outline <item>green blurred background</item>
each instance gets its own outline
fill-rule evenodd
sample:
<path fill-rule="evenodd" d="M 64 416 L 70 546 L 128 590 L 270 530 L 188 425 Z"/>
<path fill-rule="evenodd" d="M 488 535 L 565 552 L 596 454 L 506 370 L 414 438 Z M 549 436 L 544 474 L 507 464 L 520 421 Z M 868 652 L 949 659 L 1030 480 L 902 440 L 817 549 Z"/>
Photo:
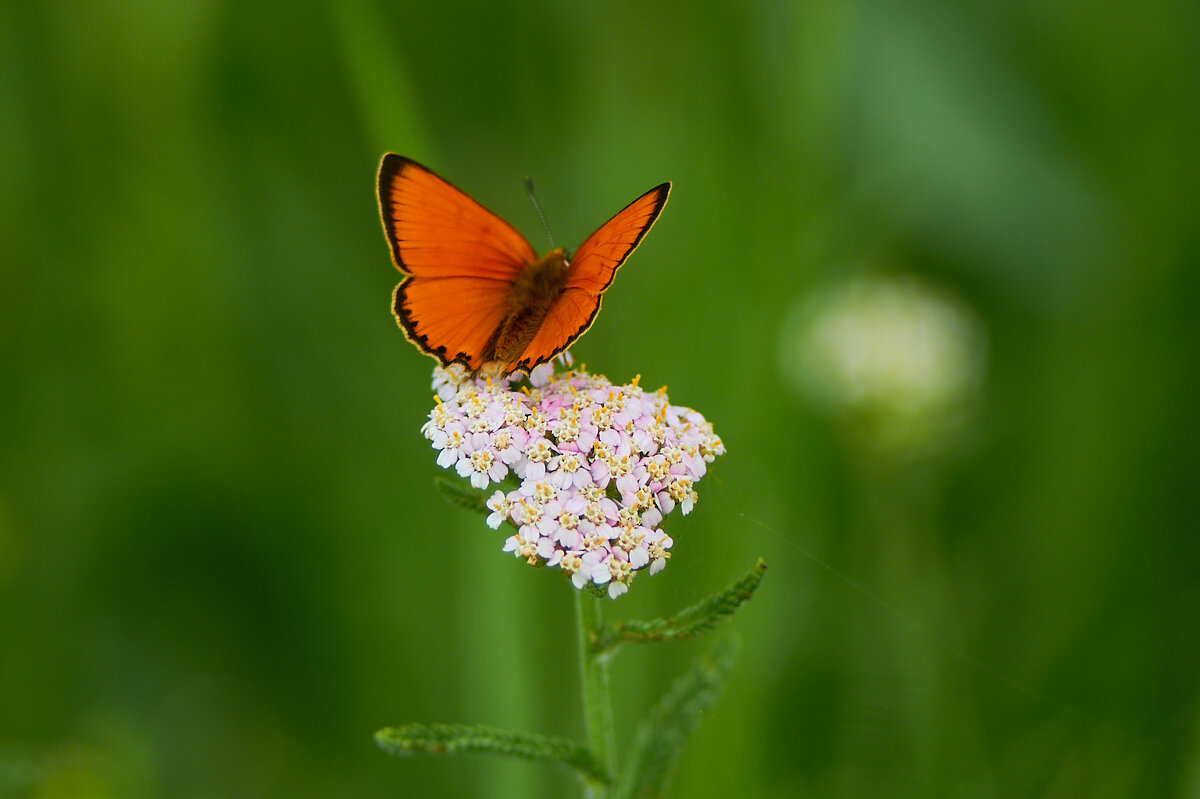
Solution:
<path fill-rule="evenodd" d="M 430 360 L 406 343 L 387 309 L 396 276 L 378 222 L 373 182 L 380 153 L 391 149 L 427 163 L 547 246 L 520 179 L 530 173 L 558 240 L 573 243 L 656 182 L 674 180 L 672 203 L 614 285 L 576 356 L 620 383 L 636 374 L 712 419 L 729 450 L 702 484 L 696 513 L 666 522 L 677 543 L 670 567 L 609 606 L 615 618 L 671 612 L 727 584 L 763 556 L 772 567 L 760 593 L 733 621 L 744 651 L 728 689 L 685 753 L 671 796 L 1200 797 L 1200 590 L 1195 395 L 1199 242 L 1200 20 L 1195 2 L 1021 2 L 583 3 L 2 2 L 0 21 L 0 797 L 576 796 L 565 771 L 479 756 L 395 761 L 373 747 L 375 728 L 411 721 L 471 721 L 581 737 L 569 586 L 500 552 L 501 536 L 434 493 L 434 454 L 418 432 L 430 405 Z M 620 736 L 707 642 L 622 652 L 613 674 Z"/>

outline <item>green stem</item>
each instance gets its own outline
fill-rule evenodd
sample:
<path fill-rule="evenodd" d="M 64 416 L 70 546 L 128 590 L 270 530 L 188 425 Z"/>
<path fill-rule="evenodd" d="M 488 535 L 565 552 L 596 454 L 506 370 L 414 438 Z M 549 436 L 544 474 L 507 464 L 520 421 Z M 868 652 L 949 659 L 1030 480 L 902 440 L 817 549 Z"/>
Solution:
<path fill-rule="evenodd" d="M 607 653 L 598 652 L 595 645 L 603 626 L 603 599 L 592 595 L 587 590 L 576 590 L 576 602 L 580 666 L 583 702 L 588 743 L 594 756 L 610 774 L 615 774 L 615 739 L 609 689 Z M 608 792 L 606 786 L 588 781 L 588 795 L 594 799 L 604 799 Z"/>

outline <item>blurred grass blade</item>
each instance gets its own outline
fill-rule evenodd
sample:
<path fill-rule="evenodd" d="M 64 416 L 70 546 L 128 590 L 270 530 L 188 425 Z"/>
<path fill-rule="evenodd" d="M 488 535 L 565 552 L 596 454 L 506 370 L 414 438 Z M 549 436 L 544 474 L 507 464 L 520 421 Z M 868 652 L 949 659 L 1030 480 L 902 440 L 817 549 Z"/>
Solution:
<path fill-rule="evenodd" d="M 485 506 L 489 494 L 464 484 L 462 480 L 454 480 L 439 475 L 434 478 L 434 485 L 447 501 L 459 507 L 484 514 L 488 514 L 492 511 Z"/>
<path fill-rule="evenodd" d="M 511 731 L 479 725 L 445 724 L 411 724 L 400 727 L 380 729 L 375 735 L 376 744 L 393 755 L 427 754 L 447 754 L 455 752 L 487 752 L 532 760 L 563 763 L 589 782 L 607 785 L 612 783 L 612 778 L 596 760 L 588 749 L 580 743 L 560 738 Z"/>
<path fill-rule="evenodd" d="M 711 652 L 698 659 L 687 672 L 676 681 L 639 727 L 634 739 L 629 761 L 613 799 L 647 799 L 660 796 L 687 739 L 701 715 L 713 706 L 733 665 L 739 648 L 735 638 L 718 643 Z"/>
<path fill-rule="evenodd" d="M 387 15 L 375 1 L 357 3 L 329 2 L 328 6 L 344 59 L 348 85 L 354 93 L 363 121 L 377 153 L 398 148 L 407 153 L 429 153 L 427 127 L 420 118 L 419 108 L 407 65 L 391 31 L 395 29 L 395 19 Z"/>
<path fill-rule="evenodd" d="M 606 629 L 595 643 L 596 650 L 602 652 L 615 648 L 625 641 L 644 643 L 660 642 L 690 638 L 707 631 L 732 614 L 753 595 L 761 583 L 767 569 L 765 562 L 759 559 L 754 568 L 736 582 L 721 592 L 713 595 L 671 617 L 646 621 L 632 621 L 620 622 Z"/>

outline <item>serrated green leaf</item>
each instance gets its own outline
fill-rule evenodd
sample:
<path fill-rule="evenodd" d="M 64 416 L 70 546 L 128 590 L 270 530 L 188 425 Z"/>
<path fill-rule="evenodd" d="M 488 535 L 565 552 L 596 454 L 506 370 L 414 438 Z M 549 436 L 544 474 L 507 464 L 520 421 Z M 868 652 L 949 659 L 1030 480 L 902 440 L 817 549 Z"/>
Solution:
<path fill-rule="evenodd" d="M 575 771 L 586 781 L 603 785 L 611 784 L 612 778 L 586 747 L 576 742 L 560 738 L 506 730 L 479 725 L 447 724 L 411 724 L 400 727 L 380 729 L 375 735 L 376 744 L 393 755 L 430 754 L 445 754 L 464 751 L 487 752 L 532 760 L 562 763 Z"/>
<path fill-rule="evenodd" d="M 598 638 L 594 645 L 598 652 L 609 651 L 624 642 L 653 643 L 690 638 L 707 631 L 732 614 L 753 595 L 763 580 L 767 567 L 760 558 L 754 568 L 739 580 L 724 590 L 711 596 L 671 617 L 646 621 L 632 621 L 620 622 L 606 629 Z"/>
<path fill-rule="evenodd" d="M 434 485 L 448 502 L 459 507 L 484 514 L 488 514 L 491 512 L 486 505 L 488 494 L 463 483 L 459 480 L 453 480 L 440 475 L 434 477 Z"/>
<path fill-rule="evenodd" d="M 627 767 L 613 799 L 652 799 L 661 795 L 686 741 L 702 714 L 714 705 L 736 658 L 738 647 L 735 638 L 718 643 L 710 653 L 698 659 L 688 671 L 676 681 L 638 728 L 634 738 Z"/>

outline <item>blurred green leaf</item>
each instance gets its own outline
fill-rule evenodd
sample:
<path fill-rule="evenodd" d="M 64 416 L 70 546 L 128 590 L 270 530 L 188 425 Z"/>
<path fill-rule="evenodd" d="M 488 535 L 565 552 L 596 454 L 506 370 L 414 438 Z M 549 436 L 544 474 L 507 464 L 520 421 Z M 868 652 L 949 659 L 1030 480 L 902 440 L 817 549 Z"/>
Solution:
<path fill-rule="evenodd" d="M 611 784 L 612 778 L 586 747 L 579 743 L 560 738 L 506 730 L 479 725 L 447 724 L 411 724 L 400 727 L 380 729 L 374 738 L 380 747 L 394 755 L 429 754 L 446 754 L 466 751 L 491 753 L 532 760 L 562 763 L 577 772 L 583 779 L 594 783 Z"/>
<path fill-rule="evenodd" d="M 687 739 L 702 714 L 713 706 L 735 661 L 739 647 L 735 638 L 717 643 L 711 652 L 698 659 L 687 672 L 676 681 L 638 728 L 627 765 L 615 794 L 616 799 L 644 799 L 660 796 Z"/>
<path fill-rule="evenodd" d="M 755 566 L 744 576 L 724 590 L 705 599 L 673 616 L 646 621 L 631 621 L 619 622 L 607 628 L 594 645 L 596 650 L 601 652 L 613 649 L 623 642 L 654 643 L 691 638 L 711 629 L 724 619 L 732 615 L 743 604 L 751 598 L 760 585 L 768 567 L 760 558 Z"/>
<path fill-rule="evenodd" d="M 447 501 L 459 507 L 484 514 L 489 514 L 490 510 L 486 504 L 488 497 L 487 493 L 466 485 L 460 480 L 456 480 L 439 475 L 434 478 L 434 485 Z"/>

